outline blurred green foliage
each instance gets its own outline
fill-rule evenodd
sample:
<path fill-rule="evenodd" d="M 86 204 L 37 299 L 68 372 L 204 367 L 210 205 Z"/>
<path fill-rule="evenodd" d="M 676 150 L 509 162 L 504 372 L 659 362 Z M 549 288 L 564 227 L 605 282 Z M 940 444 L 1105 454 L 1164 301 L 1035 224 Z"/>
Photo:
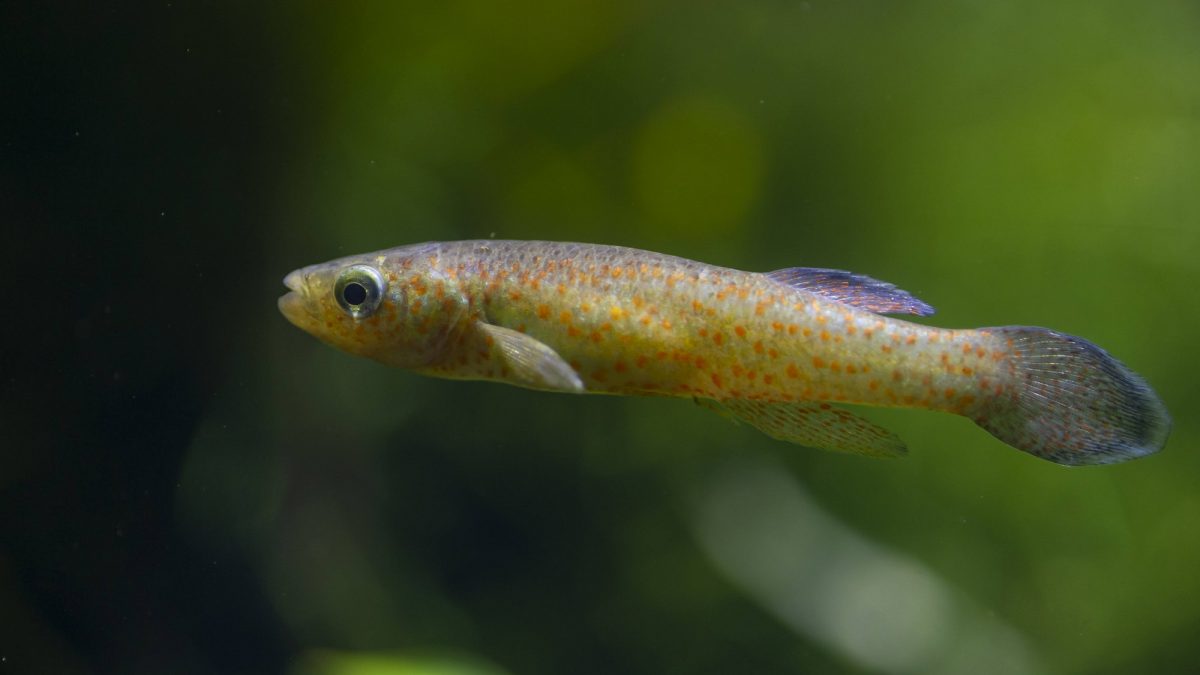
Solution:
<path fill-rule="evenodd" d="M 295 675 L 503 675 L 503 672 L 491 666 L 467 660 L 443 658 L 415 658 L 385 653 L 344 653 L 325 651 L 318 651 L 307 655 L 294 671 Z"/>
<path fill-rule="evenodd" d="M 192 436 L 174 494 L 176 522 L 199 550 L 224 552 L 245 563 L 297 657 L 293 672 L 304 675 L 492 673 L 497 669 L 410 658 L 412 654 L 470 654 L 510 673 L 1188 672 L 1200 657 L 1200 490 L 1195 288 L 1200 277 L 1200 12 L 1195 2 L 890 2 L 879 0 L 652 2 L 450 0 L 442 3 L 311 3 L 287 20 L 263 21 L 264 39 L 277 48 L 276 76 L 302 97 L 287 105 L 287 147 L 265 201 L 268 250 L 250 271 L 257 291 L 228 310 L 224 379 Z M 850 269 L 893 282 L 936 306 L 939 326 L 1045 325 L 1094 340 L 1148 378 L 1175 416 L 1175 431 L 1162 454 L 1124 465 L 1070 470 L 1007 449 L 965 419 L 912 411 L 865 411 L 908 440 L 910 459 L 873 461 L 785 446 L 683 401 L 556 396 L 490 385 L 425 379 L 337 353 L 289 326 L 273 307 L 279 279 L 293 268 L 342 255 L 419 241 L 487 237 L 620 243 L 755 271 L 800 265 Z"/>

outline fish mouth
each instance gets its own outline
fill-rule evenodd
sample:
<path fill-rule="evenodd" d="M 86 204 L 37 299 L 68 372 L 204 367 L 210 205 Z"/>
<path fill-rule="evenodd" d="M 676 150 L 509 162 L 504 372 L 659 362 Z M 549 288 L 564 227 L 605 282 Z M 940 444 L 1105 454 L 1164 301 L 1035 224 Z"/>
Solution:
<path fill-rule="evenodd" d="M 304 276 L 299 269 L 290 273 L 283 279 L 283 283 L 290 291 L 279 298 L 277 302 L 279 310 L 290 322 L 299 327 L 303 327 L 303 323 L 308 317 L 309 312 L 305 302 L 306 290 Z"/>

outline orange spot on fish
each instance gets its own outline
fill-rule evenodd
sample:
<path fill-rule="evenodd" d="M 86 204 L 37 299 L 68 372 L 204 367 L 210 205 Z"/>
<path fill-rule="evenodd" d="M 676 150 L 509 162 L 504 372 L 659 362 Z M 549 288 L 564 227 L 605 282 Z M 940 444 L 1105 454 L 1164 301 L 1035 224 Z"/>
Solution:
<path fill-rule="evenodd" d="M 708 337 L 708 332 L 707 328 L 701 327 L 703 328 L 698 329 L 698 335 L 701 337 Z"/>
<path fill-rule="evenodd" d="M 703 304 L 698 300 L 693 300 L 692 305 L 694 311 L 698 313 L 702 312 L 704 308 Z"/>
<path fill-rule="evenodd" d="M 841 367 L 840 363 L 836 361 L 832 361 L 829 366 L 830 370 L 834 372 L 841 372 Z"/>
<path fill-rule="evenodd" d="M 768 354 L 769 358 L 773 359 L 777 359 L 779 356 L 779 351 L 774 348 L 768 348 Z"/>
<path fill-rule="evenodd" d="M 723 333 L 718 332 L 713 335 L 713 339 L 714 343 L 718 345 L 722 345 L 724 340 Z"/>
<path fill-rule="evenodd" d="M 614 320 L 618 320 L 622 319 L 625 313 L 621 307 L 617 306 L 613 306 L 610 310 L 610 317 Z"/>
<path fill-rule="evenodd" d="M 965 366 L 961 369 L 962 374 L 966 376 L 969 376 L 973 374 L 973 369 L 969 367 Z"/>
<path fill-rule="evenodd" d="M 893 348 L 889 345 L 886 345 L 886 344 L 881 346 L 881 351 L 884 353 L 891 353 Z"/>
<path fill-rule="evenodd" d="M 641 355 L 636 358 L 635 365 L 639 368 L 645 368 L 648 362 L 648 358 L 644 355 Z"/>
<path fill-rule="evenodd" d="M 705 359 L 703 357 L 697 356 L 694 361 L 696 369 L 704 370 L 707 364 Z"/>
<path fill-rule="evenodd" d="M 548 305 L 544 304 L 540 304 L 537 308 L 537 315 L 539 319 L 545 320 L 549 318 L 550 314 L 550 309 Z"/>
<path fill-rule="evenodd" d="M 566 324 L 570 324 L 572 319 L 572 314 L 568 311 L 564 310 L 560 313 L 559 318 L 560 322 Z"/>
<path fill-rule="evenodd" d="M 744 326 L 740 325 L 736 325 L 734 328 L 734 332 L 740 337 L 745 339 L 747 332 Z"/>
<path fill-rule="evenodd" d="M 614 370 L 617 372 L 624 373 L 628 369 L 626 365 L 623 361 L 617 361 L 614 365 Z"/>
<path fill-rule="evenodd" d="M 614 279 L 622 277 L 623 272 L 622 267 L 614 267 L 611 271 L 611 275 Z"/>
<path fill-rule="evenodd" d="M 795 335 L 798 331 L 798 326 L 795 324 L 788 324 L 787 331 L 789 335 Z"/>
<path fill-rule="evenodd" d="M 761 355 L 766 351 L 761 340 L 754 342 L 753 348 L 756 353 Z"/>
<path fill-rule="evenodd" d="M 823 341 L 827 341 L 830 339 L 830 335 L 828 331 L 824 330 L 822 330 L 819 337 Z"/>
<path fill-rule="evenodd" d="M 916 335 L 909 335 L 905 341 L 906 344 L 911 345 L 915 344 L 917 340 Z"/>
<path fill-rule="evenodd" d="M 721 388 L 722 386 L 722 380 L 719 374 L 715 373 L 712 373 L 710 378 L 712 382 L 716 387 Z"/>
<path fill-rule="evenodd" d="M 509 296 L 510 300 L 514 301 L 518 301 L 522 297 L 520 292 L 513 290 L 515 291 L 510 291 Z"/>
<path fill-rule="evenodd" d="M 572 326 L 568 326 L 567 332 L 570 337 L 577 337 L 581 335 L 582 331 L 574 325 L 570 325 Z"/>
<path fill-rule="evenodd" d="M 603 335 L 598 331 L 592 331 L 589 336 L 590 340 L 595 343 L 599 343 L 599 342 L 603 341 Z"/>
<path fill-rule="evenodd" d="M 756 303 L 755 310 L 755 316 L 761 316 L 764 314 L 765 310 L 769 303 L 762 301 Z"/>
<path fill-rule="evenodd" d="M 637 309 L 641 309 L 644 303 L 643 298 L 639 295 L 634 295 L 631 299 L 633 306 Z"/>
<path fill-rule="evenodd" d="M 880 385 L 879 381 L 873 379 L 868 382 L 868 388 L 873 391 L 877 390 Z"/>
<path fill-rule="evenodd" d="M 772 329 L 777 332 L 781 332 L 785 329 L 781 322 L 772 322 Z"/>
<path fill-rule="evenodd" d="M 858 369 L 852 364 L 847 364 L 845 370 L 847 374 L 854 374 L 858 372 Z"/>
<path fill-rule="evenodd" d="M 795 379 L 799 378 L 800 374 L 798 368 L 793 364 L 789 364 L 786 370 L 788 377 Z"/>
<path fill-rule="evenodd" d="M 802 333 L 804 337 L 811 337 L 813 333 L 811 329 L 811 328 L 807 327 L 807 326 L 803 328 Z"/>
<path fill-rule="evenodd" d="M 944 390 L 943 394 L 946 399 L 952 399 L 956 394 L 956 390 L 949 387 Z"/>
<path fill-rule="evenodd" d="M 769 385 L 774 383 L 775 377 L 770 374 L 763 374 L 763 383 Z"/>
<path fill-rule="evenodd" d="M 666 319 L 662 319 L 661 324 L 662 328 L 666 330 L 670 330 L 672 327 L 672 325 L 670 321 Z"/>

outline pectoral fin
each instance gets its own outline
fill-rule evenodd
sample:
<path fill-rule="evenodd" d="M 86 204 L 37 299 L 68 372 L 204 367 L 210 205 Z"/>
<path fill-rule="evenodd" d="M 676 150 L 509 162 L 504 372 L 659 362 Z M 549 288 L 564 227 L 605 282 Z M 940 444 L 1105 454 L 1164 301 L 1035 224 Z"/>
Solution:
<path fill-rule="evenodd" d="M 531 336 L 510 329 L 478 321 L 477 328 L 489 339 L 496 356 L 506 368 L 508 381 L 516 385 L 534 389 L 580 393 L 584 392 L 584 385 L 576 372 L 555 350 Z"/>
<path fill-rule="evenodd" d="M 775 439 L 811 447 L 876 457 L 901 457 L 907 452 L 904 442 L 896 435 L 846 410 L 824 403 L 796 403 L 735 400 L 716 401 L 709 399 L 697 399 L 697 403 L 757 428 Z"/>

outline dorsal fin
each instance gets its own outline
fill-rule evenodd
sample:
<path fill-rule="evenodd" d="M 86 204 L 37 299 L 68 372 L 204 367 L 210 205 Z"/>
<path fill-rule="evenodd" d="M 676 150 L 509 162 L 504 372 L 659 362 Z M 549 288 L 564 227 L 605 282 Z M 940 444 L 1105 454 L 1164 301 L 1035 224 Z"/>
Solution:
<path fill-rule="evenodd" d="M 781 269 L 766 273 L 767 277 L 796 289 L 818 294 L 842 303 L 877 313 L 910 314 L 925 316 L 933 314 L 934 308 L 892 284 L 863 275 L 841 270 L 815 268 L 795 267 Z"/>

